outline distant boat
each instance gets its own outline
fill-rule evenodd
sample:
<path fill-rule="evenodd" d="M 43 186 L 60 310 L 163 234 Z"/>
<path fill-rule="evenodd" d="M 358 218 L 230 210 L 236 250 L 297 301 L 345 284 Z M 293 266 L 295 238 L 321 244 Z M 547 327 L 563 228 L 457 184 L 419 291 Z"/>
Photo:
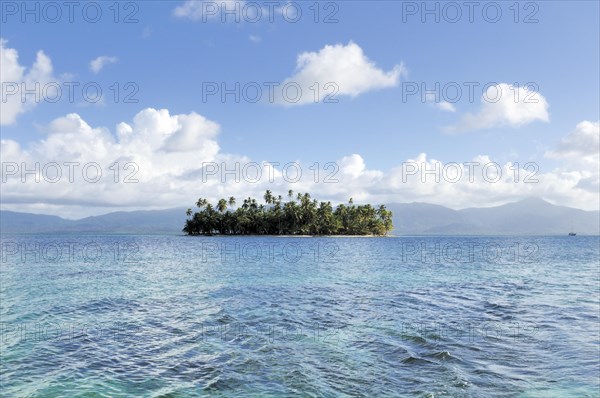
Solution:
<path fill-rule="evenodd" d="M 575 232 L 570 232 L 569 231 L 568 236 L 576 236 L 576 233 Z M 573 224 L 573 221 L 571 218 L 571 222 L 570 229 L 572 231 L 574 230 Z"/>

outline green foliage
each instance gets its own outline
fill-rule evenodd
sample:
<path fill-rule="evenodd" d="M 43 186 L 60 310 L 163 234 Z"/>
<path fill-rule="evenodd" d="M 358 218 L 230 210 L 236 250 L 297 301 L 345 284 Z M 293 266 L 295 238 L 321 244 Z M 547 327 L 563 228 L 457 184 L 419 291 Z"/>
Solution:
<path fill-rule="evenodd" d="M 281 195 L 275 196 L 268 189 L 264 195 L 265 205 L 258 204 L 256 200 L 249 197 L 236 210 L 227 210 L 237 202 L 233 196 L 226 200 L 221 198 L 214 207 L 205 199 L 201 198 L 195 204 L 200 210 L 194 213 L 190 208 L 186 213 L 188 217 L 183 231 L 189 235 L 323 235 L 386 235 L 392 228 L 392 212 L 387 210 L 383 204 L 376 208 L 369 204 L 355 206 L 351 198 L 348 205 L 340 204 L 334 209 L 331 202 L 319 202 L 306 193 L 298 193 L 295 201 L 292 190 L 288 190 L 288 201 L 284 203 Z"/>

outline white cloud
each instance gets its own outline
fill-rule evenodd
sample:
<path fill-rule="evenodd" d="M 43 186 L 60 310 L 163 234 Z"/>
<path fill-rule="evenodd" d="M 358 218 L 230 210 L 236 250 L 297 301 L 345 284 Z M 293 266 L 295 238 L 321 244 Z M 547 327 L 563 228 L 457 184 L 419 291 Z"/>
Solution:
<path fill-rule="evenodd" d="M 3 140 L 1 144 L 3 163 L 26 164 L 30 170 L 39 162 L 41 183 L 35 183 L 32 176 L 28 176 L 30 183 L 22 183 L 20 174 L 4 183 L 1 194 L 3 204 L 10 203 L 38 206 L 44 204 L 93 208 L 97 207 L 168 206 L 176 205 L 174 198 L 185 196 L 184 191 L 179 191 L 178 186 L 186 181 L 178 179 L 182 174 L 199 168 L 201 163 L 214 160 L 219 151 L 219 146 L 215 139 L 219 132 L 219 125 L 195 113 L 184 115 L 170 115 L 168 109 L 157 110 L 149 108 L 138 113 L 131 123 L 118 123 L 115 134 L 102 127 L 92 127 L 78 115 L 73 113 L 56 119 L 43 129 L 47 136 L 23 149 L 13 140 Z M 103 176 L 97 183 L 91 183 L 82 177 L 82 167 L 93 162 L 101 166 Z M 63 176 L 57 183 L 49 183 L 44 178 L 43 166 L 53 162 L 60 164 Z M 123 178 L 134 170 L 123 168 L 127 162 L 133 162 L 139 169 L 135 175 L 139 183 L 123 183 Z M 74 170 L 74 181 L 69 181 L 65 162 L 79 162 Z M 115 172 L 110 166 L 119 161 L 120 169 L 120 183 L 114 183 Z M 196 191 L 189 182 L 186 190 Z"/>
<path fill-rule="evenodd" d="M 118 58 L 114 56 L 100 56 L 89 62 L 91 63 L 90 64 L 90 70 L 96 74 L 100 72 L 106 65 L 116 63 L 118 60 Z"/>
<path fill-rule="evenodd" d="M 346 45 L 341 44 L 327 45 L 317 52 L 305 52 L 298 55 L 295 74 L 284 81 L 282 87 L 297 85 L 301 88 L 301 95 L 297 95 L 294 89 L 290 88 L 287 97 L 280 95 L 277 99 L 279 103 L 291 105 L 325 101 L 328 94 L 332 94 L 331 99 L 336 99 L 340 96 L 347 96 L 354 97 L 369 91 L 397 86 L 401 76 L 407 72 L 403 64 L 395 65 L 388 73 L 378 68 L 364 53 L 361 47 L 351 41 Z M 319 87 L 318 96 L 314 87 L 315 82 Z"/>
<path fill-rule="evenodd" d="M 18 53 L 16 49 L 6 47 L 7 41 L 0 38 L 0 82 L 2 86 L 2 110 L 0 113 L 0 125 L 9 125 L 15 123 L 18 116 L 36 106 L 38 102 L 44 101 L 41 96 L 44 91 L 40 88 L 44 85 L 54 80 L 52 76 L 53 68 L 51 60 L 43 51 L 38 51 L 34 63 L 27 72 L 25 67 L 20 65 L 18 61 Z M 22 95 L 22 88 L 26 90 L 35 90 L 40 94 L 40 98 L 36 98 L 35 95 Z M 40 87 L 35 89 L 37 83 Z M 25 102 L 21 101 L 24 96 Z"/>
<path fill-rule="evenodd" d="M 558 204 L 591 210 L 598 210 L 600 197 L 598 191 L 591 191 L 579 185 L 589 175 L 584 171 L 578 170 L 558 169 L 545 172 L 534 169 L 535 164 L 528 166 L 507 162 L 503 164 L 485 155 L 476 156 L 472 159 L 463 161 L 452 160 L 444 162 L 428 157 L 424 152 L 417 157 L 403 162 L 405 167 L 400 166 L 391 170 L 381 182 L 388 190 L 386 196 L 390 202 L 408 202 L 417 201 L 443 205 L 451 208 L 484 207 L 512 202 L 529 197 L 540 197 Z M 438 183 L 435 179 L 436 173 L 424 174 L 423 170 L 436 170 L 440 170 Z M 417 165 L 417 171 L 413 176 L 409 164 Z M 451 181 L 457 174 L 463 177 L 455 183 Z M 457 165 L 449 166 L 452 161 L 456 161 Z M 449 177 L 444 179 L 444 172 Z"/>
<path fill-rule="evenodd" d="M 576 187 L 580 189 L 594 193 L 598 193 L 600 186 L 600 122 L 583 121 L 578 123 L 574 130 L 566 135 L 560 142 L 554 150 L 548 151 L 544 154 L 548 158 L 562 160 L 562 165 L 555 170 L 558 173 L 568 174 L 574 176 L 577 180 Z"/>
<path fill-rule="evenodd" d="M 425 101 L 436 108 L 440 110 L 446 111 L 449 112 L 455 112 L 456 110 L 454 104 L 444 100 L 438 100 L 435 93 L 426 93 L 425 96 Z"/>
<path fill-rule="evenodd" d="M 547 157 L 558 158 L 578 158 L 591 157 L 598 158 L 600 149 L 600 122 L 583 121 L 576 125 L 576 129 L 563 138 L 557 147 L 554 151 L 547 152 Z"/>
<path fill-rule="evenodd" d="M 254 35 L 250 35 L 249 38 L 250 41 L 254 43 L 258 43 L 262 41 L 261 40 L 260 36 Z"/>
<path fill-rule="evenodd" d="M 40 212 L 76 217 L 113 211 L 191 206 L 200 195 L 213 201 L 222 197 L 261 197 L 266 189 L 285 196 L 289 188 L 299 192 L 310 192 L 316 199 L 344 202 L 353 197 L 356 202 L 385 203 L 418 201 L 443 205 L 453 208 L 497 205 L 533 196 L 541 197 L 555 203 L 588 209 L 597 209 L 599 201 L 598 184 L 598 165 L 570 163 L 570 156 L 557 169 L 545 172 L 539 171 L 532 177 L 538 181 L 526 183 L 523 179 L 533 171 L 521 164 L 518 172 L 519 180 L 515 181 L 514 165 L 508 162 L 500 165 L 501 179 L 491 182 L 496 174 L 493 166 L 486 175 L 482 169 L 496 160 L 482 154 L 471 159 L 449 159 L 444 162 L 429 157 L 424 153 L 404 161 L 398 159 L 398 166 L 386 172 L 369 168 L 359 153 L 336 159 L 321 159 L 317 178 L 312 164 L 301 164 L 303 174 L 299 182 L 291 182 L 283 176 L 283 166 L 293 159 L 269 159 L 277 163 L 271 181 L 266 162 L 221 152 L 217 140 L 220 129 L 218 124 L 196 113 L 173 115 L 167 110 L 147 108 L 141 111 L 129 122 L 118 123 L 113 133 L 108 128 L 91 126 L 77 114 L 70 114 L 55 120 L 43 129 L 46 134 L 43 139 L 23 147 L 13 140 L 1 140 L 0 149 L 3 162 L 25 163 L 30 170 L 37 161 L 42 169 L 41 183 L 35 183 L 30 175 L 27 183 L 22 183 L 20 173 L 10 176 L 0 192 L 3 209 Z M 225 179 L 222 172 L 203 181 L 202 168 L 204 162 L 212 162 L 229 170 L 241 170 L 252 162 L 262 165 L 262 178 L 253 182 L 243 178 L 237 182 L 231 173 Z M 73 183 L 69 182 L 66 165 L 62 167 L 63 176 L 56 184 L 43 180 L 43 166 L 50 163 L 79 162 Z M 95 184 L 82 179 L 82 166 L 93 161 L 102 167 L 102 178 Z M 123 183 L 123 179 L 135 170 L 136 183 Z M 115 171 L 111 167 L 116 161 L 119 165 L 119 183 L 114 182 Z M 437 183 L 434 175 L 421 172 L 438 168 L 440 177 Z M 469 160 L 478 163 L 470 180 Z M 461 174 L 460 181 L 451 182 L 457 167 Z M 409 163 L 417 166 L 419 171 L 413 175 L 407 167 Z M 123 167 L 129 162 L 135 163 L 136 169 Z M 294 170 L 288 169 L 288 177 L 294 178 Z M 585 124 L 577 130 L 588 131 Z M 447 166 L 451 162 L 457 162 L 458 166 Z M 572 142 L 568 135 L 564 142 Z"/>
<path fill-rule="evenodd" d="M 383 173 L 376 171 L 372 171 L 367 169 L 364 160 L 360 155 L 356 154 L 352 154 L 352 155 L 344 157 L 337 161 L 338 166 L 339 165 L 341 174 L 349 177 L 353 179 L 357 179 L 363 177 L 367 177 L 370 179 L 375 179 L 383 177 Z"/>
<path fill-rule="evenodd" d="M 456 108 L 455 107 L 452 103 L 446 101 L 442 101 L 438 103 L 435 105 L 439 108 L 438 109 L 450 112 L 456 112 Z"/>
<path fill-rule="evenodd" d="M 506 126 L 511 127 L 518 127 L 532 122 L 537 120 L 549 122 L 548 103 L 542 94 L 527 87 L 516 87 L 505 83 L 501 83 L 487 88 L 481 99 L 481 108 L 476 114 L 468 113 L 462 116 L 461 120 L 457 125 L 446 128 L 446 132 L 463 132 L 475 130 Z"/>
<path fill-rule="evenodd" d="M 163 147 L 166 152 L 188 152 L 193 151 L 212 152 L 216 153 L 218 150 L 218 145 L 213 140 L 219 132 L 220 126 L 216 123 L 211 121 L 195 113 L 187 115 L 179 115 L 178 120 L 178 128 L 165 142 Z"/>

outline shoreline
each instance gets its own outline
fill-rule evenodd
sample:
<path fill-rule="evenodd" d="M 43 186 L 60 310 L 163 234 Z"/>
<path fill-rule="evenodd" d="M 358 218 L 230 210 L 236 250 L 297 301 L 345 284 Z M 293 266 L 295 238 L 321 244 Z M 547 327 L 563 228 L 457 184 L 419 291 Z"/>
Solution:
<path fill-rule="evenodd" d="M 214 235 L 183 235 L 190 237 L 203 237 L 208 238 L 225 237 L 229 237 L 233 238 L 238 237 L 267 237 L 274 238 L 272 237 L 281 238 L 381 238 L 392 237 L 389 235 L 330 235 L 281 235 L 259 234 L 237 235 L 226 235 L 216 234 Z"/>

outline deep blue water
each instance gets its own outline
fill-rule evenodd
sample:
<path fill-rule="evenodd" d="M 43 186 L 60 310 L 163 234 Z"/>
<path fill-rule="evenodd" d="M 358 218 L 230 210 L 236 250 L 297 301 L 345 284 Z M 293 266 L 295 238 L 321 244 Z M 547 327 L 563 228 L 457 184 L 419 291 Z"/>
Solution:
<path fill-rule="evenodd" d="M 331 397 L 598 397 L 600 385 L 600 258 L 598 237 L 324 238 L 204 238 L 177 236 L 21 236 L 2 236 L 2 261 L 0 265 L 0 396 L 9 397 Z"/>

